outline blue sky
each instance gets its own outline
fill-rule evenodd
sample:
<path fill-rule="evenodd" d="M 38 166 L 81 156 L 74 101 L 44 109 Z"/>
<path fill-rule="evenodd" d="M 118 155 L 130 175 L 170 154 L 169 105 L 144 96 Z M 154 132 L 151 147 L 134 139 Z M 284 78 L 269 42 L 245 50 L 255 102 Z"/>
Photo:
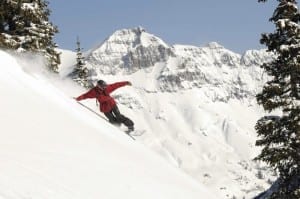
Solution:
<path fill-rule="evenodd" d="M 141 25 L 146 31 L 159 37 L 170 45 L 175 44 L 183 44 L 201 46 L 213 41 L 218 43 L 231 50 L 238 53 L 242 53 L 246 50 L 251 49 L 260 49 L 265 47 L 259 44 L 261 32 L 274 32 L 274 26 L 269 20 L 277 4 L 276 0 L 270 0 L 266 3 L 258 3 L 257 0 L 74 0 L 70 1 L 54 0 L 50 0 L 49 8 L 51 9 L 50 21 L 59 28 L 59 33 L 55 35 L 55 41 L 60 48 L 74 50 L 76 47 L 76 37 L 79 36 L 84 51 L 92 48 L 103 42 L 103 41 L 117 30 L 125 28 L 133 28 Z"/>

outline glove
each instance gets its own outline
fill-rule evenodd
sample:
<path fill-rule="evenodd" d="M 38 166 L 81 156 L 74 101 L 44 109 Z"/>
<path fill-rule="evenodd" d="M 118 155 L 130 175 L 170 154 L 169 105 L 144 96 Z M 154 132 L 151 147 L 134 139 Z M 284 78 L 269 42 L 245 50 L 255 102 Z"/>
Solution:
<path fill-rule="evenodd" d="M 132 86 L 132 84 L 129 80 L 127 83 L 128 86 Z"/>

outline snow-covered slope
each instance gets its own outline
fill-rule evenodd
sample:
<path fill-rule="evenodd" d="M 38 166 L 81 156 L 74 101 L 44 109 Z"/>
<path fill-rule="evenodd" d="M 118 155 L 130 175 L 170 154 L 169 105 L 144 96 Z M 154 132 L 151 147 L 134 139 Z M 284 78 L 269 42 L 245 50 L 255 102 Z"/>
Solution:
<path fill-rule="evenodd" d="M 114 94 L 120 105 L 121 111 L 134 120 L 138 129 L 146 130 L 146 132 L 139 140 L 150 148 L 158 153 L 176 167 L 180 168 L 201 183 L 203 183 L 221 198 L 251 198 L 263 190 L 269 187 L 269 182 L 273 180 L 271 175 L 267 177 L 261 175 L 261 170 L 266 168 L 251 160 L 257 155 L 259 149 L 255 147 L 256 134 L 254 128 L 255 123 L 263 114 L 262 109 L 256 104 L 255 97 L 267 77 L 260 68 L 260 64 L 273 58 L 264 50 L 250 50 L 240 55 L 229 50 L 215 42 L 210 43 L 203 47 L 180 45 L 170 46 L 157 37 L 140 28 L 118 30 L 100 45 L 96 48 L 91 50 L 87 58 L 87 67 L 89 68 L 92 80 L 103 79 L 110 83 L 115 81 L 128 80 L 133 82 L 133 88 L 124 88 Z M 93 102 L 88 101 L 90 106 L 96 108 Z"/>
<path fill-rule="evenodd" d="M 71 82 L 59 79 L 45 70 L 41 59 L 30 57 L 30 60 L 25 57 L 17 59 L 0 50 L 0 63 L 1 67 L 0 80 L 0 90 L 1 94 L 0 107 L 0 120 L 1 124 L 0 131 L 0 199 L 94 199 L 98 198 L 113 199 L 127 198 L 132 199 L 182 199 L 217 198 L 208 192 L 204 186 L 187 176 L 139 143 L 132 140 L 120 130 L 114 127 L 77 104 L 70 96 L 81 93 L 83 89 L 77 87 Z"/>
<path fill-rule="evenodd" d="M 61 59 L 61 63 L 59 68 L 59 72 L 60 76 L 64 77 L 70 74 L 74 68 L 74 66 L 76 63 L 76 53 L 72 51 L 60 49 L 55 49 L 60 53 Z"/>

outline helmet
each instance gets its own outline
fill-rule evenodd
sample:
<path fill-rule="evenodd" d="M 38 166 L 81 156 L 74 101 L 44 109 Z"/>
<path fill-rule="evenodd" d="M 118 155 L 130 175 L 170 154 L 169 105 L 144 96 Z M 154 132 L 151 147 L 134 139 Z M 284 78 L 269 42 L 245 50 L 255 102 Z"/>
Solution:
<path fill-rule="evenodd" d="M 103 80 L 98 80 L 97 82 L 97 86 L 104 87 L 107 85 L 105 81 Z"/>

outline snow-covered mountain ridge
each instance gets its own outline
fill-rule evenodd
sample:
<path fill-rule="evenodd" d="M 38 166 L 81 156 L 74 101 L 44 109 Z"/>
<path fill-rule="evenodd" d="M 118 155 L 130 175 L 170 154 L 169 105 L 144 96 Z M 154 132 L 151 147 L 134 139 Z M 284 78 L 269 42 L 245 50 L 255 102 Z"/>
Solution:
<path fill-rule="evenodd" d="M 212 42 L 203 47 L 190 46 L 184 45 L 175 45 L 171 46 L 167 44 L 161 39 L 147 32 L 143 28 L 139 28 L 118 30 L 113 34 L 98 47 L 90 51 L 86 59 L 90 73 L 91 79 L 98 79 L 100 75 L 132 74 L 140 70 L 142 70 L 149 74 L 155 71 L 156 91 L 173 92 L 184 89 L 201 88 L 207 90 L 209 97 L 214 95 L 221 96 L 214 100 L 228 101 L 229 98 L 239 98 L 253 96 L 257 93 L 257 89 L 261 87 L 264 78 L 264 75 L 259 67 L 262 63 L 271 60 L 272 56 L 264 50 L 248 50 L 242 56 L 227 49 L 215 42 Z M 154 91 L 152 86 L 148 91 Z"/>
<path fill-rule="evenodd" d="M 93 65 L 94 69 L 98 70 L 102 73 L 107 74 L 114 74 L 120 71 L 121 69 L 126 71 L 129 73 L 135 72 L 141 68 L 146 68 L 152 66 L 156 63 L 166 61 L 172 53 L 171 48 L 160 39 L 146 32 L 143 28 L 140 27 L 135 29 L 126 29 L 117 31 L 112 35 L 102 44 L 98 47 L 91 51 L 89 56 L 87 58 L 89 64 Z"/>

